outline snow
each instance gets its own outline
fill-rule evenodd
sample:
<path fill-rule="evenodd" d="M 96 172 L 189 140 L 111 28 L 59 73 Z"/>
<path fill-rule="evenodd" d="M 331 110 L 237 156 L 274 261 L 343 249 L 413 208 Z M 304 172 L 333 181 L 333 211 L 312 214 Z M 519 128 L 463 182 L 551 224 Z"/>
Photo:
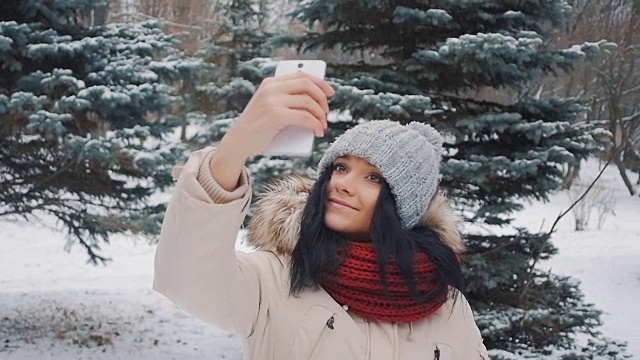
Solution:
<path fill-rule="evenodd" d="M 615 166 L 609 166 L 598 183 L 603 186 L 608 187 L 615 198 L 615 215 L 609 215 L 600 230 L 597 229 L 597 220 L 596 211 L 592 215 L 587 231 L 574 232 L 574 218 L 571 212 L 560 221 L 552 242 L 559 250 L 559 254 L 541 265 L 555 273 L 574 277 L 581 282 L 581 288 L 587 301 L 594 304 L 603 311 L 601 331 L 610 338 L 628 342 L 628 353 L 640 359 L 640 332 L 637 325 L 640 321 L 640 310 L 637 305 L 640 294 L 640 209 L 640 197 L 630 196 Z M 515 225 L 524 226 L 530 229 L 539 229 L 548 230 L 559 214 L 570 206 L 569 193 L 563 192 L 552 197 L 551 201 L 546 204 L 538 202 L 532 203 L 516 216 Z M 591 160 L 581 170 L 581 182 L 588 184 L 598 175 L 600 163 Z M 635 181 L 638 175 L 630 176 Z"/>
<path fill-rule="evenodd" d="M 46 223 L 54 223 L 46 218 L 44 224 L 19 222 L 1 222 L 3 251 L 0 255 L 0 360 L 62 359 L 135 359 L 150 358 L 162 360 L 175 359 L 242 359 L 239 339 L 189 316 L 160 295 L 150 289 L 153 273 L 154 246 L 145 241 L 116 237 L 109 246 L 105 246 L 100 253 L 113 258 L 113 262 L 106 266 L 93 266 L 86 263 L 86 253 L 78 246 L 71 247 L 69 254 L 63 251 L 66 240 L 63 234 Z"/>
<path fill-rule="evenodd" d="M 9 51 L 14 41 L 10 38 L 2 35 L 0 35 L 0 50 L 3 51 Z"/>
<path fill-rule="evenodd" d="M 151 289 L 155 245 L 118 235 L 98 252 L 114 259 L 108 266 L 93 266 L 86 263 L 86 253 L 78 246 L 72 247 L 68 253 L 63 251 L 66 240 L 64 233 L 58 230 L 53 219 L 43 218 L 42 222 L 0 221 L 2 249 L 0 253 L 0 360 L 71 359 L 242 359 L 239 339 L 190 316 Z M 629 342 L 628 353 L 640 357 L 640 334 L 637 330 L 640 314 L 635 305 L 640 295 L 640 267 L 637 260 L 640 256 L 640 224 L 638 217 L 640 198 L 629 196 L 615 168 L 610 168 L 605 172 L 603 185 L 609 186 L 616 199 L 615 215 L 610 215 L 599 231 L 594 216 L 587 230 L 580 232 L 573 231 L 573 219 L 571 213 L 561 220 L 553 240 L 560 252 L 558 256 L 540 265 L 559 274 L 570 275 L 580 281 L 587 300 L 604 311 L 602 331 L 607 337 Z M 553 195 L 549 203 L 532 202 L 516 215 L 516 225 L 536 229 L 548 230 L 557 215 L 569 205 L 568 193 Z M 598 166 L 598 162 L 592 161 L 583 166 L 581 176 L 585 182 L 594 177 Z M 237 247 L 245 251 L 251 251 L 239 241 Z"/>
<path fill-rule="evenodd" d="M 523 13 L 519 11 L 515 11 L 509 10 L 510 11 L 506 11 L 503 15 L 503 17 L 508 18 L 518 18 L 523 16 Z"/>

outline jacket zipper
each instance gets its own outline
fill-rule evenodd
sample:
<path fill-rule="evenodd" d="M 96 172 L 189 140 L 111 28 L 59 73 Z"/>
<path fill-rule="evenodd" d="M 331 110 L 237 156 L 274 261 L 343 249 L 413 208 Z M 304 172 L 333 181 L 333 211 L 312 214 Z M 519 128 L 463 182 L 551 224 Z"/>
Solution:
<path fill-rule="evenodd" d="M 328 334 L 329 330 L 333 330 L 335 329 L 334 325 L 335 321 L 335 315 L 332 315 L 327 321 L 318 339 L 318 340 L 314 346 L 309 359 L 313 359 L 317 358 L 317 355 L 320 350 L 324 344 L 325 341 Z"/>
<path fill-rule="evenodd" d="M 436 344 L 436 348 L 434 350 L 434 360 L 440 360 L 440 351 L 438 347 L 437 346 Z"/>

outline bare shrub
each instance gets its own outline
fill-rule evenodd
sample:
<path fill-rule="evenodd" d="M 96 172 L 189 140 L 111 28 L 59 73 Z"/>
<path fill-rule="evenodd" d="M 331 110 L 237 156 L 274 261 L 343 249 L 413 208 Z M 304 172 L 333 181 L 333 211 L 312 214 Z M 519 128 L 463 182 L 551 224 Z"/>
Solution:
<path fill-rule="evenodd" d="M 588 226 L 592 212 L 596 210 L 598 222 L 597 228 L 601 229 L 605 222 L 608 215 L 610 214 L 615 216 L 614 208 L 616 204 L 616 200 L 612 188 L 606 185 L 605 180 L 599 179 L 593 186 L 587 194 L 572 210 L 575 221 L 575 230 L 580 231 L 585 230 Z M 591 182 L 585 182 L 581 180 L 576 180 L 568 191 L 571 202 L 575 202 L 586 190 L 590 186 Z"/>

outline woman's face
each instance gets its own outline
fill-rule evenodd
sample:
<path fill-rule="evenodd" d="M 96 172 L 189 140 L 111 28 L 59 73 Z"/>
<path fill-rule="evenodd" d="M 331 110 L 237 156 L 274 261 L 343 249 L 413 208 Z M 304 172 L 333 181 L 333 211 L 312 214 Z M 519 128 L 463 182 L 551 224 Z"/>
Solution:
<path fill-rule="evenodd" d="M 327 171 L 333 171 L 326 190 L 328 200 L 325 213 L 325 226 L 334 231 L 344 234 L 350 239 L 356 241 L 370 241 L 369 231 L 373 213 L 381 188 L 383 178 L 380 171 L 363 158 L 351 156 L 345 156 L 336 159 L 333 163 L 332 168 Z"/>

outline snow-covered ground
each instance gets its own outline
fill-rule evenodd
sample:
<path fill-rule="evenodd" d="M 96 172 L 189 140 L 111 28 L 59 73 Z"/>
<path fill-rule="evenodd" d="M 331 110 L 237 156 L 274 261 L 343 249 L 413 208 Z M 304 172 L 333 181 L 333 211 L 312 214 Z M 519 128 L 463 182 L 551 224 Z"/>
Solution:
<path fill-rule="evenodd" d="M 601 229 L 597 228 L 597 211 L 593 210 L 588 228 L 584 231 L 576 232 L 573 213 L 568 214 L 560 220 L 551 242 L 559 249 L 559 254 L 541 265 L 559 275 L 568 275 L 581 281 L 581 289 L 585 295 L 586 301 L 596 304 L 597 308 L 603 311 L 603 322 L 602 331 L 607 337 L 628 342 L 628 353 L 640 360 L 640 307 L 638 306 L 640 297 L 640 197 L 630 196 L 616 167 L 612 165 L 607 168 L 599 181 L 601 191 L 615 202 L 614 215 L 608 215 Z M 533 230 L 541 229 L 548 231 L 558 215 L 573 203 L 566 191 L 552 197 L 549 203 L 534 202 L 518 215 L 514 224 Z M 582 182 L 588 185 L 598 175 L 600 163 L 592 161 L 583 166 L 581 173 Z M 634 183 L 638 179 L 636 174 L 631 178 Z"/>
<path fill-rule="evenodd" d="M 110 245 L 103 248 L 102 253 L 115 259 L 107 267 L 86 265 L 86 253 L 77 245 L 69 253 L 61 251 L 66 241 L 63 234 L 43 224 L 18 222 L 0 222 L 0 360 L 64 359 L 242 359 L 239 339 L 203 323 L 178 309 L 166 299 L 150 290 L 153 271 L 154 246 L 145 242 L 122 238 L 115 238 Z M 629 343 L 629 353 L 640 359 L 640 311 L 636 305 L 640 295 L 640 198 L 629 196 L 616 170 L 607 168 L 604 184 L 610 188 L 616 201 L 615 216 L 610 215 L 601 230 L 597 229 L 595 212 L 588 230 L 580 232 L 573 231 L 573 217 L 570 213 L 560 223 L 553 241 L 561 253 L 541 266 L 550 267 L 557 273 L 570 275 L 580 280 L 587 300 L 594 303 L 604 311 L 602 331 L 609 337 Z M 533 229 L 548 229 L 558 213 L 569 206 L 569 198 L 565 192 L 552 197 L 549 203 L 534 202 L 517 215 L 516 224 Z M 583 177 L 586 181 L 595 174 L 598 164 L 591 161 L 583 170 Z"/>

